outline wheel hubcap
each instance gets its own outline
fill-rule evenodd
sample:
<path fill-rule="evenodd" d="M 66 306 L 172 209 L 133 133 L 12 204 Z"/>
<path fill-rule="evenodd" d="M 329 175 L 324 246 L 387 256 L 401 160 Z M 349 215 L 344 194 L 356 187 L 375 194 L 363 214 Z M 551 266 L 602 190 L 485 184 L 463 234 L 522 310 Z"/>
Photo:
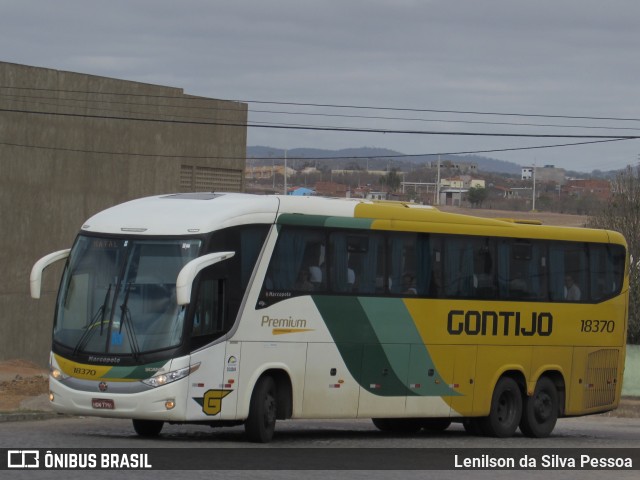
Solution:
<path fill-rule="evenodd" d="M 497 404 L 496 415 L 497 418 L 500 423 L 509 423 L 513 414 L 513 399 L 510 394 L 505 392 L 500 398 Z"/>
<path fill-rule="evenodd" d="M 540 421 L 544 421 L 551 417 L 552 411 L 552 403 L 550 398 L 548 394 L 544 393 L 540 393 L 540 394 L 536 396 L 534 407 L 534 412 L 536 419 Z"/>
<path fill-rule="evenodd" d="M 265 413 L 264 417 L 265 425 L 268 426 L 274 423 L 276 419 L 276 415 L 275 400 L 273 396 L 269 395 L 265 398 Z"/>

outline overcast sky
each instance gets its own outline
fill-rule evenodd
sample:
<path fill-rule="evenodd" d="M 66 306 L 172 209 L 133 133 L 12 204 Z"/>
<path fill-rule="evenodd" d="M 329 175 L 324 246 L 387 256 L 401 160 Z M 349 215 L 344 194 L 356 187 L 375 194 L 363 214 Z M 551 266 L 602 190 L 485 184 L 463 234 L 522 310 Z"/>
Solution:
<path fill-rule="evenodd" d="M 388 110 L 354 109 L 249 103 L 250 122 L 422 131 L 547 135 L 640 135 L 640 0 L 285 0 L 55 0 L 0 0 L 1 61 L 178 87 L 190 94 L 224 99 L 381 107 Z M 247 144 L 289 148 L 304 147 L 333 149 L 366 146 L 394 149 L 407 154 L 461 152 L 571 143 L 597 139 L 492 137 L 412 134 L 308 131 L 249 128 Z M 617 169 L 640 161 L 640 139 L 579 146 L 490 153 L 484 155 L 523 164 L 552 165 L 582 171 Z M 476 112 L 483 114 L 403 111 L 389 108 Z M 278 114 L 263 111 L 325 114 L 333 116 Z M 488 112 L 541 116 L 492 115 Z M 601 118 L 556 118 L 560 116 Z"/>

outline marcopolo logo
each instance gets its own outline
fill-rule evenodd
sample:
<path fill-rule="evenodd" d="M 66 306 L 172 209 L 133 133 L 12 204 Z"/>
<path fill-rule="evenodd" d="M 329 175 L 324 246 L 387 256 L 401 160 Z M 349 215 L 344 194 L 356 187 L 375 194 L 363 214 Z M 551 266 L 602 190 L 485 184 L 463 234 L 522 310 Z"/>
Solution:
<path fill-rule="evenodd" d="M 7 455 L 7 468 L 19 469 L 40 468 L 40 452 L 37 450 L 8 450 Z"/>

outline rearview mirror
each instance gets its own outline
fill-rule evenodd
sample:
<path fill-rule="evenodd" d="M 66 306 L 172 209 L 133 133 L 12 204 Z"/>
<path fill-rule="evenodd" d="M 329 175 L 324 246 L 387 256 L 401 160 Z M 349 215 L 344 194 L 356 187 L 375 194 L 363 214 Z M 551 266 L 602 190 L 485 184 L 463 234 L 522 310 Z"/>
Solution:
<path fill-rule="evenodd" d="M 191 293 L 194 280 L 198 273 L 203 269 L 209 266 L 233 257 L 236 252 L 216 252 L 199 257 L 186 264 L 181 270 L 178 275 L 176 283 L 176 296 L 178 305 L 186 305 L 190 303 Z"/>

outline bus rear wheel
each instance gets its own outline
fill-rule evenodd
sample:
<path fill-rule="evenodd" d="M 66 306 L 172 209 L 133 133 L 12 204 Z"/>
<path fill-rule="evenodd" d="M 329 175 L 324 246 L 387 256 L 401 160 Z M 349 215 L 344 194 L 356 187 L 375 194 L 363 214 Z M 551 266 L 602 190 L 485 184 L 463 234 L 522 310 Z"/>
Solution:
<path fill-rule="evenodd" d="M 525 436 L 536 438 L 543 438 L 549 436 L 553 430 L 557 421 L 559 408 L 558 401 L 558 393 L 554 382 L 546 376 L 539 379 L 536 385 L 533 395 L 524 399 L 523 406 L 523 412 L 520 424 L 520 429 Z"/>
<path fill-rule="evenodd" d="M 253 391 L 250 403 L 249 414 L 245 423 L 245 432 L 249 441 L 260 443 L 268 443 L 274 436 L 277 412 L 277 393 L 275 381 L 271 376 L 266 376 L 259 379 Z"/>
<path fill-rule="evenodd" d="M 159 435 L 163 427 L 164 423 L 163 421 L 147 420 L 139 420 L 133 419 L 132 421 L 135 432 L 140 436 L 145 437 L 155 437 Z"/>
<path fill-rule="evenodd" d="M 490 412 L 488 416 L 482 419 L 482 430 L 485 435 L 502 438 L 510 437 L 514 434 L 520 423 L 522 415 L 522 395 L 519 387 L 515 380 L 509 377 L 502 377 L 497 383 L 493 392 Z"/>

